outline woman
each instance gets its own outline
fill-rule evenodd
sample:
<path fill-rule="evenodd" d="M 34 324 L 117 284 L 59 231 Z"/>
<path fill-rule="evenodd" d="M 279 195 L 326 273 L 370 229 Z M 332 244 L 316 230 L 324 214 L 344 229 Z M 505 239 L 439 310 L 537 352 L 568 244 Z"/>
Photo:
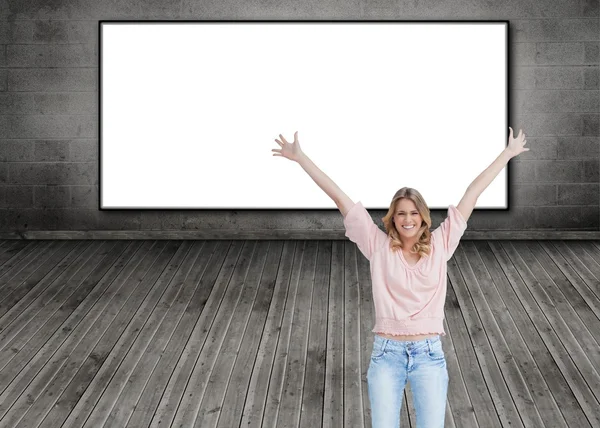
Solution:
<path fill-rule="evenodd" d="M 336 204 L 343 216 L 347 236 L 370 262 L 373 294 L 376 319 L 373 349 L 367 376 L 373 428 L 398 428 L 400 421 L 400 412 L 405 384 L 409 381 L 413 395 L 418 428 L 443 428 L 447 395 L 448 375 L 441 337 L 445 335 L 443 328 L 443 311 L 447 287 L 446 263 L 452 256 L 467 226 L 467 222 L 479 196 L 512 158 L 529 149 L 524 148 L 525 137 L 521 129 L 517 138 L 513 138 L 513 131 L 511 127 L 508 145 L 493 163 L 471 183 L 457 206 L 450 205 L 447 217 L 438 228 L 430 233 L 431 221 L 430 212 L 422 196 L 415 189 L 404 187 L 394 195 L 386 216 L 382 218 L 387 234 L 379 229 L 361 203 L 355 203 L 301 151 L 297 131 L 291 144 L 280 134 L 280 140 L 275 139 L 282 149 L 273 149 L 275 156 L 282 156 L 298 163 Z"/>

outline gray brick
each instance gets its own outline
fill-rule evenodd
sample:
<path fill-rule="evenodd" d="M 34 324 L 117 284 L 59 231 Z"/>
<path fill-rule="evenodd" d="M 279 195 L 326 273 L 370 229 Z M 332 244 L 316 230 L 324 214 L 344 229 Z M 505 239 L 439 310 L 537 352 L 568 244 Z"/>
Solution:
<path fill-rule="evenodd" d="M 5 68 L 7 65 L 6 53 L 7 49 L 6 45 L 0 45 L 0 66 L 1 68 Z"/>
<path fill-rule="evenodd" d="M 557 185 L 549 184 L 514 184 L 511 189 L 514 193 L 514 197 L 513 201 L 515 206 L 534 206 L 557 205 Z"/>
<path fill-rule="evenodd" d="M 582 115 L 582 129 L 583 127 L 582 134 L 584 136 L 600 136 L 600 118 L 599 114 L 595 113 L 596 114 L 586 114 Z"/>
<path fill-rule="evenodd" d="M 34 112 L 38 114 L 84 114 L 97 115 L 98 94 L 95 92 L 79 92 L 77 93 L 50 93 L 36 94 L 32 95 L 34 103 Z"/>
<path fill-rule="evenodd" d="M 68 225 L 71 230 L 96 230 L 98 227 L 98 214 L 97 210 L 66 208 L 48 208 L 46 209 L 35 209 L 25 211 L 28 215 L 27 220 L 28 222 L 26 230 L 60 230 L 64 228 L 64 225 Z M 25 227 L 24 223 L 21 227 Z"/>
<path fill-rule="evenodd" d="M 47 21 L 33 21 L 32 37 L 35 42 L 51 43 L 70 44 L 76 43 L 95 44 L 97 40 L 98 33 L 97 28 L 97 22 L 91 21 Z"/>
<path fill-rule="evenodd" d="M 98 72 L 97 68 L 90 68 L 88 69 L 30 69 L 8 70 L 8 88 L 12 91 L 32 91 L 55 92 L 66 91 L 70 92 L 83 91 L 87 91 L 98 92 L 97 76 Z"/>
<path fill-rule="evenodd" d="M 586 230 L 591 230 L 596 231 L 600 230 L 600 206 L 593 206 L 581 206 L 581 214 L 583 221 Z"/>
<path fill-rule="evenodd" d="M 600 32 L 599 23 L 597 18 L 557 18 L 555 19 L 531 19 L 533 20 L 522 19 L 510 20 L 511 38 L 512 42 L 564 41 L 575 41 L 596 40 Z"/>
<path fill-rule="evenodd" d="M 581 14 L 581 16 L 586 17 L 596 17 L 596 19 L 599 15 L 599 4 L 598 0 L 588 0 L 580 2 Z"/>
<path fill-rule="evenodd" d="M 536 228 L 545 228 L 553 230 L 592 230 L 597 229 L 598 223 L 597 214 L 595 219 L 590 214 L 594 211 L 588 209 L 584 211 L 583 207 L 575 206 L 562 206 L 558 207 L 535 207 L 535 220 Z M 598 212 L 596 206 L 596 213 Z"/>
<path fill-rule="evenodd" d="M 98 183 L 98 170 L 97 165 L 88 163 L 10 163 L 8 175 L 9 184 L 42 184 L 55 185 L 86 184 L 90 185 Z"/>
<path fill-rule="evenodd" d="M 21 43 L 29 43 L 33 42 L 33 27 L 34 23 L 31 21 L 0 21 L 0 43 L 6 44 Z"/>
<path fill-rule="evenodd" d="M 10 186 L 5 186 L 6 198 L 6 202 L 7 206 L 14 208 L 29 208 L 33 207 L 33 186 L 17 185 Z"/>
<path fill-rule="evenodd" d="M 600 145 L 598 139 L 593 137 L 557 137 L 558 144 L 557 145 L 557 158 L 566 160 L 569 159 L 579 159 L 600 158 Z"/>
<path fill-rule="evenodd" d="M 535 227 L 534 215 L 535 211 L 535 207 L 517 206 L 513 206 L 509 211 L 491 211 L 483 213 L 476 212 L 469 220 L 469 226 L 475 230 L 519 230 L 530 229 Z"/>
<path fill-rule="evenodd" d="M 585 63 L 585 50 L 584 43 L 578 42 L 569 42 L 563 43 L 553 42 L 539 42 L 535 44 L 535 64 L 558 65 L 576 65 Z"/>
<path fill-rule="evenodd" d="M 511 43 L 509 52 L 511 65 L 517 64 L 520 66 L 530 66 L 536 64 L 535 58 L 536 54 L 536 43 Z"/>
<path fill-rule="evenodd" d="M 534 166 L 536 182 L 556 183 L 580 183 L 583 179 L 583 161 L 573 160 L 563 160 L 549 161 L 541 160 L 535 162 Z"/>
<path fill-rule="evenodd" d="M 98 227 L 103 230 L 140 230 L 141 216 L 141 212 L 137 211 L 118 211 L 104 210 L 102 211 L 98 211 Z"/>
<path fill-rule="evenodd" d="M 535 181 L 535 177 L 534 170 L 535 161 L 523 160 L 518 161 L 511 160 L 509 165 L 510 169 L 511 179 L 515 183 L 524 183 L 531 182 Z"/>
<path fill-rule="evenodd" d="M 534 72 L 534 89 L 584 89 L 584 80 L 581 67 L 573 67 L 565 66 L 559 67 L 542 66 L 533 68 Z"/>
<path fill-rule="evenodd" d="M 37 140 L 34 144 L 34 162 L 65 162 L 69 160 L 69 152 L 70 140 Z"/>
<path fill-rule="evenodd" d="M 0 208 L 6 208 L 7 206 L 6 199 L 5 194 L 6 196 L 6 187 L 8 187 L 4 185 L 0 185 Z M 0 216 L 2 216 L 4 210 L 0 210 Z M 0 220 L 0 230 L 2 230 L 1 224 L 2 222 L 2 220 Z"/>
<path fill-rule="evenodd" d="M 591 66 L 583 69 L 584 81 L 584 89 L 600 89 L 599 81 L 600 71 L 600 67 L 591 67 Z"/>
<path fill-rule="evenodd" d="M 72 207 L 91 208 L 97 208 L 99 205 L 99 197 L 98 186 L 93 186 L 75 185 L 71 187 L 71 200 L 70 202 Z"/>
<path fill-rule="evenodd" d="M 9 45 L 6 53 L 8 67 L 98 67 L 96 46 L 92 44 L 65 44 L 63 45 Z"/>
<path fill-rule="evenodd" d="M 9 163 L 3 162 L 1 163 L 0 164 L 0 184 L 4 184 L 8 183 L 8 164 Z"/>
<path fill-rule="evenodd" d="M 523 67 L 515 66 L 511 71 L 511 79 L 510 83 L 511 97 L 513 97 L 514 90 L 518 90 L 533 89 L 535 86 L 535 67 Z"/>
<path fill-rule="evenodd" d="M 591 159 L 589 160 L 583 161 L 583 182 L 591 182 L 596 183 L 600 181 L 599 177 L 599 173 L 600 159 Z"/>
<path fill-rule="evenodd" d="M 531 113 L 519 116 L 520 128 L 523 128 L 524 132 L 529 136 L 533 136 L 537 137 L 544 136 L 561 136 L 574 135 L 579 136 L 583 135 L 583 122 L 582 118 L 587 114 L 577 113 Z M 516 128 L 516 123 L 514 128 Z"/>
<path fill-rule="evenodd" d="M 150 211 L 142 211 L 140 218 L 140 230 L 176 230 L 181 229 L 182 221 L 182 216 L 185 215 L 175 211 L 162 212 Z"/>
<path fill-rule="evenodd" d="M 9 112 L 14 115 L 15 114 L 34 114 L 33 101 L 33 94 L 23 93 L 6 92 L 0 94 L 0 111 Z"/>
<path fill-rule="evenodd" d="M 527 134 L 527 142 L 525 146 L 526 148 L 530 148 L 530 150 L 522 153 L 517 157 L 510 161 L 515 162 L 529 160 L 557 159 L 557 137 L 531 137 Z"/>
<path fill-rule="evenodd" d="M 598 91 L 583 91 L 570 90 L 566 91 L 558 90 L 526 90 L 522 91 L 515 91 L 513 98 L 517 109 L 525 113 L 540 112 L 597 112 L 600 108 L 600 97 Z"/>
<path fill-rule="evenodd" d="M 0 69 L 0 92 L 4 92 L 7 91 L 8 87 L 8 70 L 6 69 Z"/>
<path fill-rule="evenodd" d="M 0 140 L 0 162 L 4 162 L 33 161 L 33 140 Z"/>
<path fill-rule="evenodd" d="M 558 184 L 558 205 L 598 205 L 600 202 L 600 185 L 597 183 L 578 183 L 576 184 Z"/>
<path fill-rule="evenodd" d="M 34 206 L 37 208 L 65 208 L 70 207 L 70 186 L 47 186 L 34 186 Z"/>
<path fill-rule="evenodd" d="M 72 140 L 70 146 L 70 151 L 69 160 L 73 162 L 91 162 L 98 163 L 99 159 L 99 144 L 97 139 L 92 139 L 90 140 Z"/>
<path fill-rule="evenodd" d="M 12 116 L 4 116 L 5 119 L 0 118 L 6 125 L 5 127 L 0 127 L 0 138 L 89 138 L 97 136 L 96 116 L 78 115 L 71 116 L 61 115 L 52 116 L 34 115 L 14 115 Z"/>
<path fill-rule="evenodd" d="M 171 19 L 180 18 L 180 0 L 163 0 L 159 1 L 137 0 L 129 0 L 125 2 L 101 1 L 64 1 L 30 0 L 26 1 L 18 0 L 9 0 L 10 4 L 8 11 L 9 20 L 87 20 L 110 19 L 128 19 L 133 20 L 152 19 Z M 239 8 L 238 17 L 242 18 L 247 7 L 244 3 L 240 4 L 235 3 L 226 8 L 234 13 Z M 211 19 L 207 16 L 196 15 L 193 19 Z"/>
<path fill-rule="evenodd" d="M 600 64 L 599 58 L 600 58 L 599 52 L 600 48 L 600 43 L 596 41 L 586 42 L 584 44 L 585 55 L 584 60 L 585 64 Z"/>

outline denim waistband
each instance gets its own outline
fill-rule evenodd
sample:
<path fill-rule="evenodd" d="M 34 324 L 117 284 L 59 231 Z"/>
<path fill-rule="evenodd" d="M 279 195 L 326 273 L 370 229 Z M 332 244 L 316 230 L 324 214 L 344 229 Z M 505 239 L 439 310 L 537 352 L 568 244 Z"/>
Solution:
<path fill-rule="evenodd" d="M 386 349 L 406 349 L 408 350 L 420 348 L 424 346 L 428 346 L 442 340 L 439 334 L 432 337 L 416 341 L 404 341 L 392 339 L 385 338 L 378 335 L 374 335 L 374 345 L 380 347 L 384 345 Z"/>

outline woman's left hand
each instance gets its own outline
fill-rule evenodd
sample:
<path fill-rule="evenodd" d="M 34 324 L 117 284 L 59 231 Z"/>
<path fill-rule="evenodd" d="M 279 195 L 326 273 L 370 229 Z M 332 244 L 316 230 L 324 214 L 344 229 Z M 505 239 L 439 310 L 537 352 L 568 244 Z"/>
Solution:
<path fill-rule="evenodd" d="M 507 148 L 506 148 L 513 157 L 516 156 L 525 151 L 529 151 L 531 149 L 522 147 L 526 144 L 525 135 L 521 129 L 517 138 L 513 138 L 513 130 L 509 126 L 510 132 L 509 139 Z"/>

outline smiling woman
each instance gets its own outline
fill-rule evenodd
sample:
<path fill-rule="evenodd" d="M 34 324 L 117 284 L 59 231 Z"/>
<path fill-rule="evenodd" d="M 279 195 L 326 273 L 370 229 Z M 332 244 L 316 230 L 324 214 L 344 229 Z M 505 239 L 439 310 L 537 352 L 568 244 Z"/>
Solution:
<path fill-rule="evenodd" d="M 296 131 L 293 144 L 288 143 L 280 133 L 281 140 L 276 140 L 282 149 L 274 149 L 275 155 L 297 161 L 311 177 L 336 203 L 343 215 L 347 236 L 370 262 L 375 320 L 373 349 L 367 375 L 373 427 L 398 426 L 404 387 L 408 381 L 411 385 L 418 419 L 425 426 L 443 426 L 444 421 L 449 378 L 441 338 L 445 334 L 443 326 L 447 281 L 447 261 L 452 257 L 467 226 L 467 221 L 481 192 L 486 188 L 511 158 L 526 150 L 524 134 L 513 140 L 511 128 L 509 145 L 493 163 L 471 183 L 458 206 L 450 205 L 446 219 L 431 233 L 431 213 L 421 194 L 413 188 L 404 187 L 397 191 L 383 220 L 387 234 L 379 228 L 361 202 L 355 203 L 301 151 Z M 411 360 L 415 362 L 413 371 L 405 370 Z"/>

